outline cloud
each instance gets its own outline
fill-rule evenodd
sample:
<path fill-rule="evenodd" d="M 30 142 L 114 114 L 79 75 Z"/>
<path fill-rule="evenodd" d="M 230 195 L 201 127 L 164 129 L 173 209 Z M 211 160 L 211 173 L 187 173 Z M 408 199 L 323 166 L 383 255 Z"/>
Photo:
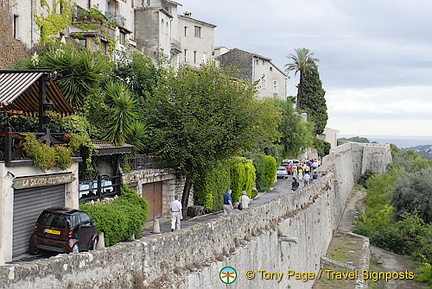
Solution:
<path fill-rule="evenodd" d="M 390 1 L 364 0 L 360 1 L 354 0 L 272 0 L 265 2 L 253 0 L 221 1 L 210 1 L 204 5 L 199 0 L 190 0 L 182 4 L 185 10 L 192 11 L 195 18 L 218 25 L 215 32 L 216 41 L 215 46 L 222 45 L 232 48 L 236 47 L 257 53 L 272 59 L 274 64 L 282 69 L 289 60 L 285 57 L 294 52 L 294 48 L 305 47 L 314 52 L 314 56 L 319 58 L 319 73 L 325 90 L 329 115 L 329 125 L 347 134 L 354 134 L 361 132 L 374 131 L 378 134 L 413 135 L 432 135 L 429 128 L 432 124 L 432 85 L 431 81 L 432 71 L 432 26 L 432 1 L 418 0 L 394 0 Z M 298 78 L 292 75 L 288 82 L 288 95 L 295 95 Z"/>

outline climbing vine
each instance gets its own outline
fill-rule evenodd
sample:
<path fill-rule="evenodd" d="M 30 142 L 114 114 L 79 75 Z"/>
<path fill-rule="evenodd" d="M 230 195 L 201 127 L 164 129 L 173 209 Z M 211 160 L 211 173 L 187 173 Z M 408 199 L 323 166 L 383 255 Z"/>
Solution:
<path fill-rule="evenodd" d="M 72 7 L 71 0 L 54 0 L 52 7 L 48 4 L 46 0 L 41 0 L 40 3 L 43 11 L 40 15 L 35 12 L 35 22 L 40 30 L 40 38 L 39 40 L 40 44 L 52 43 L 56 37 L 58 37 L 59 33 L 63 32 L 67 26 L 72 23 Z M 60 13 L 56 13 L 57 7 L 59 7 Z"/>

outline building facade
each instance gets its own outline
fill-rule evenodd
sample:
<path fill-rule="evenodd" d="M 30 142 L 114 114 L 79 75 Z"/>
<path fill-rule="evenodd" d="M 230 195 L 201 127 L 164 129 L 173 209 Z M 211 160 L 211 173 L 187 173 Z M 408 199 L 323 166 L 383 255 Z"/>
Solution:
<path fill-rule="evenodd" d="M 35 0 L 26 0 L 22 1 L 17 1 L 10 8 L 13 15 L 13 36 L 22 42 L 29 48 L 35 47 L 44 35 L 43 30 L 50 31 L 53 29 L 48 24 L 43 28 L 44 23 L 50 23 L 56 27 L 51 37 L 58 38 L 64 37 L 78 43 L 80 43 L 91 50 L 101 50 L 107 53 L 115 48 L 120 49 L 129 45 L 135 46 L 134 35 L 134 0 L 90 0 L 60 1 L 49 0 L 44 2 Z M 49 18 L 55 14 L 65 18 Z M 68 10 L 69 3 L 71 10 Z"/>
<path fill-rule="evenodd" d="M 261 98 L 276 98 L 284 100 L 286 99 L 286 91 L 287 75 L 274 65 L 269 58 L 264 57 L 260 55 L 235 48 L 228 51 L 223 48 L 218 48 L 215 54 L 220 55 L 216 57 L 217 62 L 222 66 L 233 67 L 237 69 L 240 76 L 246 80 L 257 82 L 258 96 Z"/>
<path fill-rule="evenodd" d="M 178 15 L 179 21 L 178 38 L 181 44 L 181 51 L 183 55 L 179 56 L 183 59 L 177 59 L 178 63 L 184 63 L 189 66 L 194 67 L 199 67 L 200 65 L 205 63 L 212 58 L 214 47 L 214 33 L 215 25 L 192 18 L 192 14 L 189 12 L 185 12 L 184 15 Z"/>

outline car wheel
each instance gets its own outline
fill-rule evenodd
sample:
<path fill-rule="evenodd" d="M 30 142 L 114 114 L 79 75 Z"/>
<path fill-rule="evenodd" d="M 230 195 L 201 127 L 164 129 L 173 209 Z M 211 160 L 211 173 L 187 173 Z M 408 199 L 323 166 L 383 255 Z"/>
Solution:
<path fill-rule="evenodd" d="M 79 244 L 77 243 L 75 243 L 73 247 L 71 252 L 74 253 L 79 253 Z"/>
<path fill-rule="evenodd" d="M 39 248 L 38 248 L 34 246 L 30 245 L 29 248 L 29 253 L 32 255 L 36 255 L 40 253 L 40 252 Z"/>
<path fill-rule="evenodd" d="M 98 241 L 98 237 L 96 237 L 90 248 L 90 250 L 96 250 L 97 248 Z"/>

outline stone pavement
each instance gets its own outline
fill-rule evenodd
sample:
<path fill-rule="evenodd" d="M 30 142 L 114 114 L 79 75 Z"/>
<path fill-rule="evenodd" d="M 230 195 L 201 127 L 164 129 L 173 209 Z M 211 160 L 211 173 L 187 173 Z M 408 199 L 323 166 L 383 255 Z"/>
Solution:
<path fill-rule="evenodd" d="M 291 187 L 292 177 L 291 175 L 288 179 L 278 179 L 278 180 L 270 191 L 258 194 L 252 201 L 249 206 L 252 207 L 256 207 L 264 204 L 269 202 L 273 199 L 281 195 L 292 193 Z M 186 228 L 194 225 L 198 223 L 208 222 L 210 220 L 223 216 L 223 211 L 220 211 L 196 217 L 183 219 L 181 223 L 181 228 Z M 171 222 L 170 218 L 166 217 L 162 217 L 158 219 L 159 223 L 160 233 L 171 233 Z M 142 233 L 143 237 L 153 235 L 152 231 L 154 226 L 154 221 L 152 220 L 147 222 L 144 229 Z M 303 183 L 301 181 L 300 184 L 299 189 L 303 187 Z M 234 209 L 233 213 L 239 212 L 239 209 Z"/>

